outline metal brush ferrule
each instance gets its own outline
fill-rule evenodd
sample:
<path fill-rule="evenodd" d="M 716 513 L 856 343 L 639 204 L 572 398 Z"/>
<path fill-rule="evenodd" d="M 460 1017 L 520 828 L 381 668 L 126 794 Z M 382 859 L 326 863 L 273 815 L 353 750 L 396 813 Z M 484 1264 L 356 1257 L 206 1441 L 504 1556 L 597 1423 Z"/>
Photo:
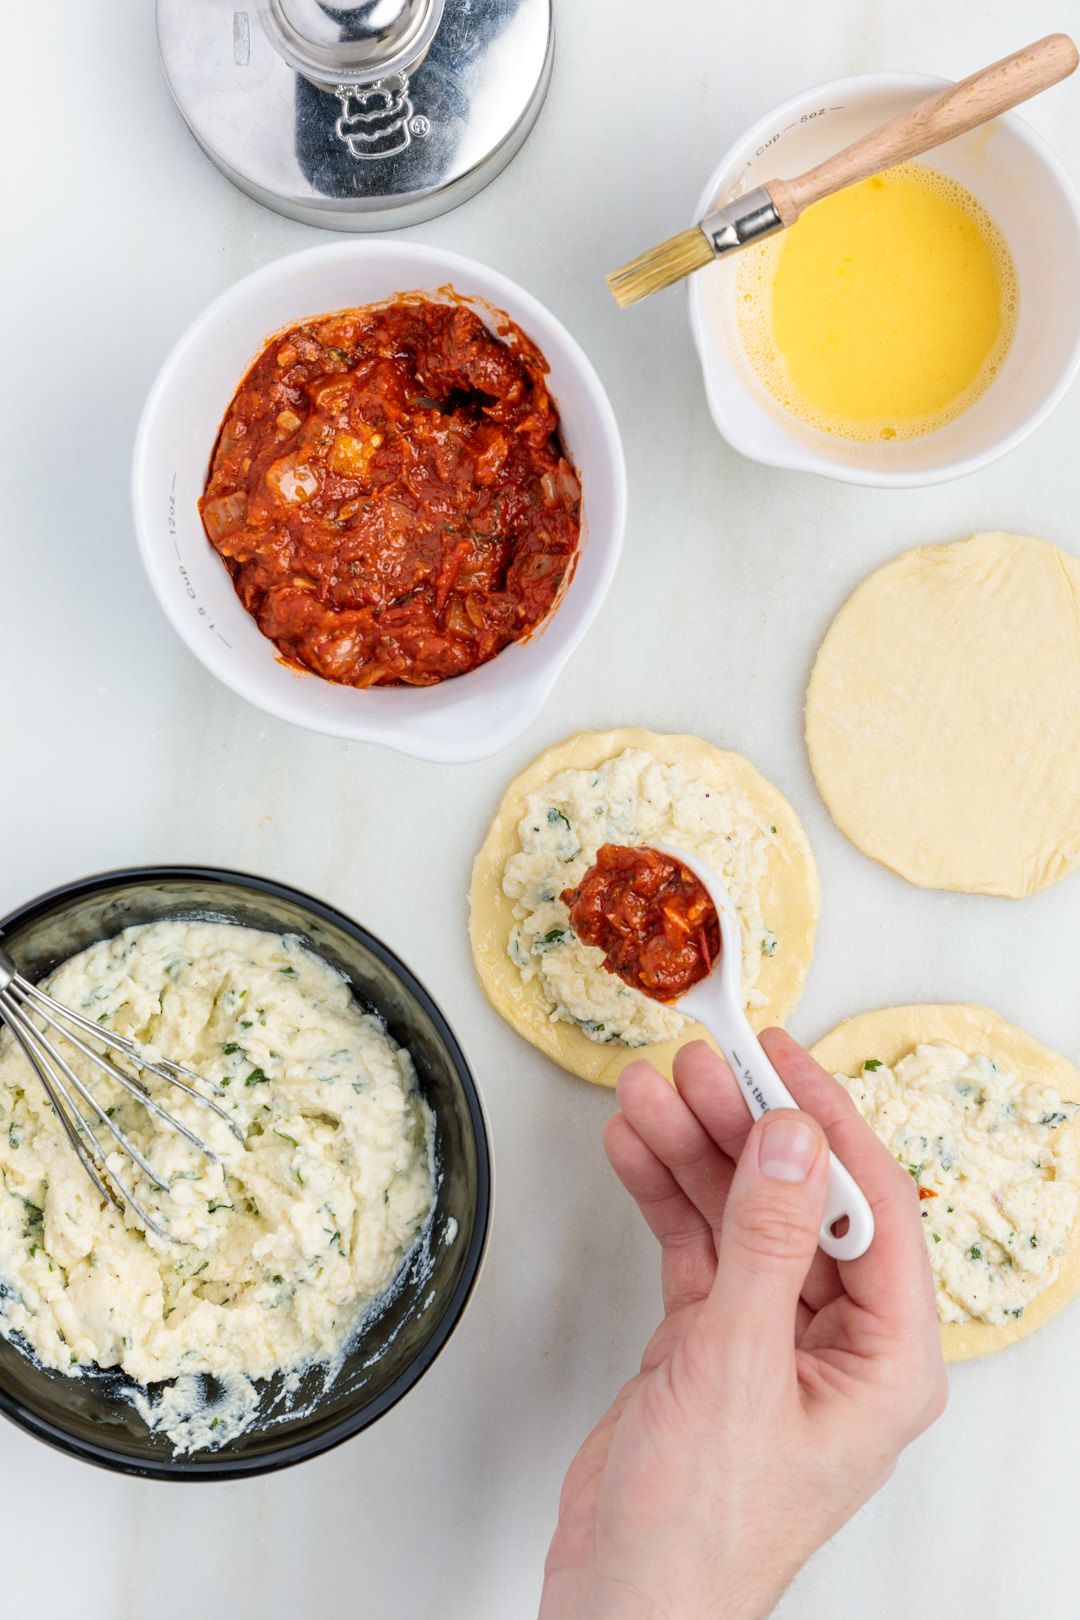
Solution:
<path fill-rule="evenodd" d="M 762 186 L 748 192 L 709 214 L 701 222 L 700 227 L 708 239 L 717 258 L 739 250 L 780 231 L 783 225 L 779 212 L 768 190 Z"/>

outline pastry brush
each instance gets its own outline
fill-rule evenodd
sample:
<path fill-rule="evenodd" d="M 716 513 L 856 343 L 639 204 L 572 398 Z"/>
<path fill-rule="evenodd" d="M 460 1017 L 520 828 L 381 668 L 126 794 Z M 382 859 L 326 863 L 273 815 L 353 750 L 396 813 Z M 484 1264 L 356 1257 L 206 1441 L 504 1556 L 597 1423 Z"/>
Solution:
<path fill-rule="evenodd" d="M 946 142 L 999 115 L 1072 74 L 1080 59 L 1075 44 L 1067 35 L 1056 32 L 929 97 L 792 180 L 771 180 L 711 212 L 699 223 L 642 254 L 606 277 L 616 302 L 623 308 L 680 280 L 713 261 L 759 241 L 794 224 L 803 210 L 821 199 Z"/>

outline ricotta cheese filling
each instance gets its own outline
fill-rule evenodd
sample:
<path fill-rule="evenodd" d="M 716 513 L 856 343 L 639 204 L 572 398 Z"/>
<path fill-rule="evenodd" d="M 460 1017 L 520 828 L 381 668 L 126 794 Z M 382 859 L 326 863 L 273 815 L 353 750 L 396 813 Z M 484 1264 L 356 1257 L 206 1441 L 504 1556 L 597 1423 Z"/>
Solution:
<path fill-rule="evenodd" d="M 135 1196 L 178 1242 L 166 1242 L 102 1199 L 80 1165 L 38 1080 L 7 1030 L 0 1041 L 0 1333 L 18 1334 L 45 1365 L 74 1374 L 86 1366 L 120 1367 L 141 1385 L 199 1373 L 214 1375 L 232 1390 L 237 1424 L 252 1417 L 243 1382 L 339 1355 L 363 1312 L 388 1288 L 424 1227 L 434 1200 L 433 1119 L 419 1092 L 411 1058 L 355 1000 L 345 979 L 296 939 L 224 923 L 172 920 L 134 928 L 79 953 L 54 972 L 47 987 L 55 999 L 219 1085 L 218 1100 L 243 1131 L 244 1146 L 212 1112 L 151 1076 L 152 1094 L 215 1151 L 217 1166 L 66 1044 L 64 1056 L 141 1151 L 167 1190 L 158 1188 L 118 1150 L 109 1159 Z"/>
<path fill-rule="evenodd" d="M 943 1041 L 920 1044 L 891 1068 L 870 1056 L 856 1077 L 837 1075 L 876 1134 L 908 1170 L 919 1189 L 925 1237 L 934 1277 L 940 1321 L 952 1323 L 976 1320 L 999 1324 L 1022 1317 L 1025 1307 L 1056 1278 L 1080 1202 L 1075 1133 L 1059 1129 L 1077 1113 L 1078 1103 L 1063 1101 L 1055 1088 L 1023 1081 L 985 1055 L 971 1055 Z"/>
<path fill-rule="evenodd" d="M 550 1020 L 577 1024 L 596 1043 L 617 1041 L 633 1048 L 677 1037 L 691 1022 L 683 1014 L 644 995 L 603 968 L 604 951 L 578 940 L 559 893 L 578 884 L 604 843 L 629 846 L 671 842 L 704 859 L 724 882 L 738 911 L 742 935 L 742 986 L 744 1006 L 764 1006 L 768 999 L 756 987 L 763 956 L 774 954 L 782 944 L 763 922 L 759 896 L 776 830 L 760 822 L 742 791 L 718 791 L 678 765 L 664 766 L 645 750 L 631 748 L 593 770 L 564 769 L 526 800 L 527 811 L 518 828 L 520 850 L 507 860 L 502 889 L 514 903 L 515 922 L 507 949 L 525 984 L 537 981 L 550 1009 Z"/>

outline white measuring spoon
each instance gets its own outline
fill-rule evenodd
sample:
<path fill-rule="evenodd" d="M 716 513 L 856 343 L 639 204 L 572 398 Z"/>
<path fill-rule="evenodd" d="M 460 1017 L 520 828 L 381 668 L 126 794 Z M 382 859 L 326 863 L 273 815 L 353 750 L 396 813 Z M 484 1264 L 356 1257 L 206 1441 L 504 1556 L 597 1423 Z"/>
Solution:
<path fill-rule="evenodd" d="M 731 1067 L 754 1119 L 774 1107 L 796 1108 L 800 1107 L 776 1072 L 748 1022 L 741 1003 L 741 930 L 735 906 L 714 872 L 705 862 L 674 845 L 659 844 L 652 846 L 691 870 L 706 888 L 718 912 L 722 948 L 718 966 L 676 1001 L 680 1011 L 696 1019 L 713 1035 Z M 838 1260 L 854 1260 L 867 1251 L 874 1234 L 874 1220 L 868 1202 L 850 1173 L 831 1152 L 826 1207 L 819 1234 L 821 1250 Z M 843 1236 L 834 1235 L 833 1228 L 846 1217 L 848 1224 Z"/>

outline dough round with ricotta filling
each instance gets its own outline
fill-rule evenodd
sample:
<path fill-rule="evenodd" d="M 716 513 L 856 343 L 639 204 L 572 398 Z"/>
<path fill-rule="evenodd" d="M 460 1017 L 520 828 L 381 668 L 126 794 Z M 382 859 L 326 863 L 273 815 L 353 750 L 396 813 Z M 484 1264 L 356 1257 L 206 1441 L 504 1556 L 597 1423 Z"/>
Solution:
<path fill-rule="evenodd" d="M 918 1187 L 929 1258 L 934 1274 L 945 1359 L 952 1362 L 984 1356 L 1014 1343 L 1056 1316 L 1080 1291 L 1080 1075 L 1068 1061 L 993 1012 L 977 1006 L 928 1004 L 883 1009 L 858 1016 L 838 1026 L 811 1050 L 817 1061 L 839 1078 L 883 1141 L 906 1167 Z"/>
<path fill-rule="evenodd" d="M 575 1075 L 611 1087 L 626 1063 L 645 1056 L 670 1077 L 673 1054 L 687 1039 L 711 1039 L 702 1027 L 673 1008 L 652 1000 L 602 969 L 603 952 L 576 939 L 559 894 L 580 881 L 602 844 L 672 843 L 700 855 L 716 868 L 740 910 L 743 927 L 742 993 L 755 1029 L 783 1022 L 799 999 L 811 959 L 820 904 L 816 866 L 803 829 L 789 803 L 743 758 L 694 737 L 623 728 L 578 734 L 540 754 L 508 787 L 474 864 L 470 898 L 470 936 L 474 962 L 487 999 L 509 1023 L 556 1063 Z"/>
<path fill-rule="evenodd" d="M 859 849 L 921 887 L 1018 897 L 1031 894 L 1063 878 L 1080 863 L 1080 561 L 1039 539 L 1004 533 L 981 533 L 956 543 L 924 546 L 901 555 L 865 580 L 841 609 L 824 639 L 810 678 L 806 708 L 806 738 L 815 779 L 835 822 Z"/>

